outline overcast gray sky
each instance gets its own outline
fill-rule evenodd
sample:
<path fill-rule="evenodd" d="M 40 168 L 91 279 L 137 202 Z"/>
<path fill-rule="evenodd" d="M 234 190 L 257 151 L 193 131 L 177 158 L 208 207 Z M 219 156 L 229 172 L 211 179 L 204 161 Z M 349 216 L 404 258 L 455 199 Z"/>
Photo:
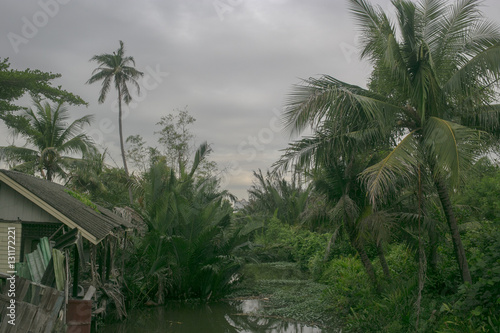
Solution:
<path fill-rule="evenodd" d="M 108 147 L 113 159 L 120 165 L 115 92 L 111 90 L 105 104 L 98 105 L 97 101 L 100 83 L 90 86 L 85 84 L 97 64 L 88 62 L 93 55 L 115 51 L 119 46 L 118 40 L 124 40 L 127 55 L 135 57 L 137 68 L 146 74 L 141 94 L 124 114 L 124 136 L 141 134 L 151 146 L 157 145 L 154 132 L 160 129 L 156 124 L 162 116 L 186 107 L 197 120 L 192 128 L 198 143 L 209 141 L 214 151 L 210 158 L 228 171 L 224 179 L 225 187 L 240 198 L 245 198 L 252 181 L 252 170 L 267 169 L 280 157 L 280 150 L 286 147 L 290 137 L 279 128 L 279 113 L 293 84 L 299 83 L 301 78 L 328 74 L 347 82 L 364 86 L 370 69 L 367 64 L 359 62 L 356 50 L 356 29 L 345 0 L 267 0 L 183 0 L 158 1 L 106 0 L 51 0 L 25 1 L 5 0 L 0 5 L 0 58 L 9 57 L 12 68 L 23 70 L 29 68 L 63 74 L 56 84 L 80 96 L 89 103 L 88 107 L 71 108 L 75 118 L 87 114 L 94 114 L 96 120 L 90 132 L 99 145 Z M 500 21 L 500 3 L 496 0 L 485 0 L 483 10 L 485 15 L 496 22 Z M 10 143 L 7 132 L 2 125 L 0 145 Z M 389 0 L 372 1 L 389 10 Z"/>

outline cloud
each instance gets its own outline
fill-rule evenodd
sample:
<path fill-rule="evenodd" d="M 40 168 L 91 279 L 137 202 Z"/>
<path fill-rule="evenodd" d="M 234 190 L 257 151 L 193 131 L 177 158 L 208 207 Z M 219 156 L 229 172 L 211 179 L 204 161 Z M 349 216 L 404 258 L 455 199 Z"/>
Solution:
<path fill-rule="evenodd" d="M 97 99 L 100 85 L 85 85 L 96 65 L 88 60 L 95 54 L 112 52 L 118 48 L 118 40 L 124 40 L 127 55 L 135 57 L 137 69 L 157 68 L 170 74 L 154 89 L 146 90 L 147 94 L 124 119 L 125 136 L 140 134 L 154 146 L 156 125 L 162 116 L 185 106 L 197 120 L 193 128 L 198 141 L 207 141 L 213 145 L 212 158 L 222 165 L 231 162 L 237 163 L 242 170 L 241 176 L 235 177 L 228 188 L 240 197 L 246 197 L 246 190 L 251 184 L 251 171 L 260 168 L 265 170 L 281 155 L 279 150 L 286 147 L 288 136 L 278 131 L 274 131 L 272 140 L 263 139 L 266 143 L 259 142 L 259 134 L 267 133 L 271 122 L 276 115 L 272 110 L 281 108 L 293 84 L 298 83 L 300 79 L 321 74 L 329 74 L 345 81 L 360 85 L 365 84 L 370 67 L 359 61 L 355 46 L 356 30 L 345 1 L 317 0 L 308 1 L 290 0 L 204 0 L 147 1 L 115 0 L 104 1 L 40 0 L 35 2 L 25 1 L 7 1 L 2 4 L 0 23 L 2 57 L 9 57 L 13 67 L 19 69 L 32 68 L 60 73 L 64 76 L 56 82 L 66 89 L 83 97 L 90 105 L 73 109 L 75 118 L 88 113 L 96 114 L 95 129 L 108 120 L 117 126 L 117 115 L 111 111 L 116 92 L 110 91 L 107 102 L 99 106 Z M 35 14 L 44 10 L 40 4 L 59 4 L 57 14 L 49 16 L 46 24 L 37 28 L 37 33 L 25 43 L 19 44 L 17 53 L 6 36 L 10 32 L 21 35 L 26 20 L 32 21 Z M 117 132 L 104 133 L 103 143 L 109 146 L 115 160 L 120 162 Z M 492 0 L 487 0 L 488 13 L 494 20 L 500 13 L 498 4 Z M 375 1 L 384 8 L 388 8 L 389 0 Z M 251 145 L 251 138 L 257 138 L 258 149 Z"/>

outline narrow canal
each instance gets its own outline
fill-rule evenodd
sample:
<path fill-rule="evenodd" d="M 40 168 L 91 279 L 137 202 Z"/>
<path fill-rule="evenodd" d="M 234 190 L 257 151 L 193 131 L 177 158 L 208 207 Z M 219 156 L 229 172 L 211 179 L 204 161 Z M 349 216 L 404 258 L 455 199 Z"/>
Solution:
<path fill-rule="evenodd" d="M 131 311 L 127 320 L 119 323 L 109 324 L 100 329 L 100 332 L 113 333 L 163 332 L 182 333 L 297 333 L 323 333 L 320 328 L 294 322 L 287 321 L 280 318 L 259 317 L 254 315 L 266 303 L 260 300 L 245 300 L 239 301 L 222 302 L 213 304 L 199 304 L 171 303 L 167 306 L 142 309 Z"/>

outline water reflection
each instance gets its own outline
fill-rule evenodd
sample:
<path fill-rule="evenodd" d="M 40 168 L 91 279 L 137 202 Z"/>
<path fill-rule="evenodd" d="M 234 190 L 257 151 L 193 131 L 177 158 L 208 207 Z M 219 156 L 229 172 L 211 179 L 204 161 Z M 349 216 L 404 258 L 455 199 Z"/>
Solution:
<path fill-rule="evenodd" d="M 262 300 L 245 300 L 226 303 L 221 303 L 206 305 L 198 305 L 179 303 L 172 303 L 164 307 L 153 308 L 131 311 L 127 320 L 116 324 L 107 325 L 99 331 L 112 333 L 161 332 L 186 333 L 197 333 L 201 332 L 208 333 L 322 333 L 321 329 L 303 324 L 291 322 L 276 318 L 267 318 L 252 316 L 264 305 Z"/>

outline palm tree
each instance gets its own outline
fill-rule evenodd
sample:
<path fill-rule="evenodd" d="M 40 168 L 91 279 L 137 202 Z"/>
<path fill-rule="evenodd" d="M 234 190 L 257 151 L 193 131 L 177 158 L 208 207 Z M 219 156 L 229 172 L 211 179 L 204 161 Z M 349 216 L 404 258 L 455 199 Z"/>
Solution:
<path fill-rule="evenodd" d="M 302 220 L 301 216 L 305 209 L 310 193 L 310 187 L 302 188 L 299 181 L 293 178 L 290 182 L 278 175 L 272 174 L 268 171 L 265 176 L 259 168 L 258 172 L 254 171 L 254 176 L 256 180 L 248 191 L 249 197 L 249 203 L 245 208 L 246 214 L 263 214 L 272 217 L 276 212 L 276 216 L 279 220 L 292 225 L 298 225 Z"/>
<path fill-rule="evenodd" d="M 374 211 L 367 198 L 366 190 L 359 178 L 359 173 L 380 159 L 380 154 L 376 151 L 374 143 L 367 141 L 361 145 L 361 138 L 371 131 L 369 122 L 362 120 L 363 114 L 354 115 L 355 111 L 351 110 L 350 115 L 358 120 L 351 127 L 352 133 L 342 133 L 340 124 L 328 120 L 318 123 L 310 137 L 306 137 L 289 145 L 282 157 L 274 165 L 276 171 L 286 169 L 292 164 L 299 168 L 307 171 L 313 169 L 310 174 L 315 195 L 318 202 L 308 206 L 303 217 L 307 219 L 318 219 L 329 225 L 335 225 L 335 236 L 342 230 L 346 233 L 352 247 L 358 254 L 367 274 L 375 289 L 379 289 L 377 278 L 372 264 L 367 254 L 365 247 L 366 242 L 371 240 L 371 235 L 365 235 L 369 225 L 377 232 L 377 236 L 382 235 L 381 225 L 373 226 L 376 221 L 391 219 L 385 211 Z M 381 244 L 381 237 L 376 237 L 384 275 L 390 276 Z M 339 117 L 340 123 L 349 117 Z"/>
<path fill-rule="evenodd" d="M 182 171 L 178 174 L 168 165 L 165 157 L 153 164 L 145 176 L 143 203 L 143 212 L 149 231 L 138 246 L 138 259 L 132 277 L 138 278 L 141 297 L 154 297 L 157 303 L 163 303 L 165 295 L 179 297 L 198 297 L 206 300 L 219 297 L 237 280 L 235 274 L 243 263 L 236 250 L 247 242 L 242 229 L 244 225 L 237 225 L 231 218 L 232 208 L 226 199 L 227 191 L 213 191 L 217 187 L 210 183 L 214 179 L 207 179 L 203 182 L 197 182 L 195 175 L 197 169 L 210 151 L 209 147 L 205 142 L 197 150 L 190 171 Z"/>
<path fill-rule="evenodd" d="M 363 237 L 360 227 L 364 222 L 374 215 L 366 199 L 366 194 L 362 185 L 357 176 L 360 170 L 363 170 L 372 159 L 370 155 L 366 155 L 365 158 L 340 158 L 336 161 L 332 161 L 322 167 L 315 173 L 314 182 L 315 191 L 325 196 L 326 200 L 330 208 L 329 214 L 330 220 L 341 224 L 343 228 L 346 232 L 351 245 L 359 255 L 361 261 L 375 289 L 379 288 L 374 268 L 365 249 L 366 237 Z M 384 259 L 382 263 L 385 263 L 385 257 L 381 255 Z"/>
<path fill-rule="evenodd" d="M 378 143 L 384 145 L 392 141 L 390 153 L 378 163 L 366 169 L 361 176 L 367 186 L 370 201 L 374 209 L 400 186 L 417 183 L 419 169 L 431 175 L 450 229 L 459 268 L 463 282 L 472 282 L 448 190 L 450 186 L 456 187 L 463 178 L 465 170 L 474 162 L 480 150 L 479 130 L 490 131 L 499 129 L 500 106 L 490 105 L 492 92 L 500 76 L 500 30 L 498 26 L 484 19 L 478 8 L 480 0 L 460 0 L 453 4 L 440 0 L 423 0 L 416 4 L 409 1 L 394 0 L 398 21 L 395 25 L 380 8 L 374 7 L 364 0 L 350 0 L 351 10 L 358 22 L 362 32 L 362 58 L 369 60 L 375 67 L 369 90 L 348 84 L 329 76 L 306 80 L 294 90 L 284 116 L 293 133 L 300 133 L 307 125 L 318 126 L 328 121 L 331 134 L 327 139 L 311 143 L 310 149 L 303 149 L 306 154 L 325 152 L 324 146 L 336 142 L 330 150 L 334 151 L 347 142 L 355 142 L 359 145 Z"/>
<path fill-rule="evenodd" d="M 117 51 L 112 54 L 102 54 L 93 56 L 90 60 L 98 63 L 99 67 L 94 70 L 91 77 L 86 83 L 89 84 L 102 80 L 102 87 L 99 95 L 98 102 L 103 104 L 109 91 L 112 81 L 114 81 L 114 85 L 118 93 L 119 129 L 120 146 L 124 169 L 128 178 L 129 175 L 124 146 L 122 122 L 122 99 L 127 105 L 131 102 L 132 98 L 127 85 L 129 83 L 135 86 L 139 94 L 140 86 L 136 80 L 145 74 L 135 69 L 135 61 L 133 57 L 124 55 L 124 44 L 119 40 L 120 46 Z M 130 203 L 133 204 L 132 191 L 129 186 L 129 195 Z"/>
<path fill-rule="evenodd" d="M 87 135 L 81 132 L 83 127 L 91 124 L 92 116 L 88 115 L 75 120 L 68 125 L 66 121 L 69 119 L 68 111 L 63 102 L 51 105 L 48 101 L 43 103 L 37 98 L 32 98 L 36 110 L 30 109 L 26 110 L 19 116 L 11 117 L 6 119 L 6 124 L 11 130 L 14 135 L 19 135 L 26 140 L 26 145 L 22 147 L 12 145 L 0 147 L 0 157 L 8 162 L 14 169 L 31 174 L 38 172 L 47 180 L 53 181 L 55 175 L 65 179 L 67 169 L 77 158 L 66 154 L 84 154 L 94 149 L 92 141 Z"/>

